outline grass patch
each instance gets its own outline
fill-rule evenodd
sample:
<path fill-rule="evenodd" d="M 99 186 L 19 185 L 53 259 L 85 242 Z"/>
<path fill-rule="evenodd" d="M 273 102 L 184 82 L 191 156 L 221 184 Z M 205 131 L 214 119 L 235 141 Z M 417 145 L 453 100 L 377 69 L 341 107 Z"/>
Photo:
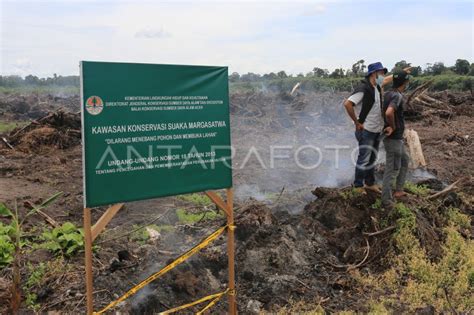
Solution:
<path fill-rule="evenodd" d="M 37 294 L 34 292 L 41 289 L 47 282 L 56 277 L 72 269 L 65 264 L 64 260 L 61 257 L 56 259 L 45 262 L 41 262 L 35 265 L 28 262 L 27 266 L 28 276 L 23 286 L 23 290 L 25 295 L 25 303 L 28 308 L 36 313 L 39 309 L 40 305 L 37 301 Z"/>
<path fill-rule="evenodd" d="M 21 127 L 27 124 L 29 122 L 15 122 L 1 121 L 0 119 L 0 133 L 8 133 L 14 129 L 18 127 Z"/>
<path fill-rule="evenodd" d="M 459 209 L 457 208 L 451 207 L 447 209 L 446 214 L 447 219 L 449 223 L 455 226 L 457 226 L 464 229 L 470 229 L 471 225 L 471 221 L 468 215 L 461 213 Z"/>
<path fill-rule="evenodd" d="M 431 190 L 426 186 L 428 185 L 422 185 L 424 184 L 418 185 L 410 182 L 406 182 L 404 186 L 404 189 L 408 192 L 415 195 L 420 196 L 425 196 L 429 195 Z"/>
<path fill-rule="evenodd" d="M 137 230 L 131 234 L 130 237 L 130 241 L 134 241 L 140 244 L 144 244 L 148 241 L 150 237 L 148 231 L 144 228 L 146 227 L 140 228 L 140 226 L 138 225 L 133 225 L 132 228 L 132 230 Z"/>
<path fill-rule="evenodd" d="M 174 226 L 170 225 L 156 225 L 152 224 L 154 225 L 149 225 L 149 227 L 159 232 L 160 233 L 170 233 L 174 232 Z"/>
<path fill-rule="evenodd" d="M 315 302 L 295 301 L 290 299 L 287 305 L 280 308 L 275 312 L 269 312 L 263 311 L 259 314 L 266 315 L 274 314 L 277 315 L 297 314 L 306 315 L 322 315 L 326 314 L 326 313 L 322 306 Z"/>
<path fill-rule="evenodd" d="M 472 293 L 474 289 L 474 242 L 463 237 L 459 230 L 470 225 L 469 218 L 461 213 L 456 208 L 451 208 L 446 212 L 447 224 L 442 230 L 444 236 L 441 244 L 442 254 L 437 260 L 431 260 L 418 238 L 416 219 L 416 209 L 411 209 L 402 203 L 396 203 L 393 214 L 398 218 L 396 222 L 397 229 L 393 236 L 394 251 L 388 258 L 392 267 L 387 270 L 381 275 L 376 276 L 366 275 L 362 277 L 355 274 L 354 279 L 364 286 L 373 289 L 381 288 L 392 291 L 392 295 L 379 298 L 371 301 L 371 305 L 378 306 L 402 305 L 412 312 L 421 307 L 432 304 L 438 312 L 452 312 L 453 307 L 458 313 L 466 312 L 474 306 L 474 297 Z M 378 309 L 382 313 L 386 313 L 382 309 Z M 376 311 L 372 306 L 370 311 Z"/>
<path fill-rule="evenodd" d="M 205 207 L 213 205 L 213 203 L 211 199 L 204 194 L 194 193 L 191 194 L 179 195 L 178 198 L 184 201 L 192 203 L 194 205 L 201 207 Z"/>
<path fill-rule="evenodd" d="M 153 224 L 141 227 L 138 225 L 134 225 L 132 226 L 132 230 L 136 230 L 135 232 L 131 234 L 130 239 L 131 240 L 143 245 L 144 244 L 150 239 L 150 235 L 147 229 L 147 228 L 152 229 L 160 233 L 161 234 L 168 233 L 172 233 L 174 230 L 174 226 L 170 225 L 158 225 Z"/>
<path fill-rule="evenodd" d="M 397 229 L 397 233 L 401 233 L 405 230 L 412 231 L 416 228 L 416 216 L 414 212 L 409 208 L 402 203 L 397 203 L 394 208 L 395 212 L 395 214 L 398 218 L 396 222 Z"/>
<path fill-rule="evenodd" d="M 371 208 L 375 210 L 379 210 L 382 209 L 382 203 L 381 198 L 377 198 L 375 202 L 371 205 Z"/>
<path fill-rule="evenodd" d="M 378 315 L 387 314 L 391 314 L 387 309 L 385 306 L 386 305 L 382 302 L 370 302 L 369 305 L 369 310 L 368 314 L 371 315 Z"/>
<path fill-rule="evenodd" d="M 30 263 L 28 263 L 27 267 L 29 276 L 23 288 L 25 295 L 25 303 L 30 310 L 37 311 L 40 306 L 37 302 L 37 294 L 31 291 L 35 287 L 39 287 L 42 283 L 47 270 L 47 264 L 42 262 L 35 266 Z"/>
<path fill-rule="evenodd" d="M 203 211 L 198 213 L 194 213 L 190 212 L 183 208 L 180 208 L 176 210 L 177 217 L 178 216 L 179 223 L 189 224 L 193 224 L 200 221 L 211 220 L 223 217 L 223 215 L 221 212 L 211 211 Z"/>
<path fill-rule="evenodd" d="M 341 197 L 345 200 L 350 200 L 361 196 L 365 193 L 364 192 L 363 188 L 358 188 L 352 187 L 351 189 L 344 191 L 340 193 Z"/>

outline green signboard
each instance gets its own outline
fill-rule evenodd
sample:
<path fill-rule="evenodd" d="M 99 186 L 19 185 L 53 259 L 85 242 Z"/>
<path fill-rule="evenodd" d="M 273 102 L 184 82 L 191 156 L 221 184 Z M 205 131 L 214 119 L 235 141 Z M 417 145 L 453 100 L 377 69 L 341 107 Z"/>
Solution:
<path fill-rule="evenodd" d="M 84 180 L 84 204 L 88 207 L 201 191 L 232 187 L 228 85 L 228 67 L 95 62 L 81 61 L 81 85 Z"/>

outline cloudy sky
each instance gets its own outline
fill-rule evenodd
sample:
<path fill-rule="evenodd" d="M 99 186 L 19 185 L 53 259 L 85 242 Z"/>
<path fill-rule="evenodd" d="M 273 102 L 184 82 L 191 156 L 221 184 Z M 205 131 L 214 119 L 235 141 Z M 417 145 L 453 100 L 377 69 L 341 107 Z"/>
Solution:
<path fill-rule="evenodd" d="M 458 57 L 474 62 L 473 20 L 474 6 L 472 1 L 324 1 L 146 1 L 92 1 L 84 0 L 44 1 L 0 0 L 0 75 L 10 74 L 50 76 L 54 73 L 65 75 L 78 74 L 78 62 L 82 60 L 211 65 L 228 65 L 230 71 L 263 73 L 282 70 L 295 74 L 309 71 L 316 66 L 332 70 L 337 67 L 348 68 L 357 60 L 364 59 L 368 62 L 380 60 L 389 67 L 401 58 L 423 67 L 430 62 L 441 61 L 451 66 Z"/>

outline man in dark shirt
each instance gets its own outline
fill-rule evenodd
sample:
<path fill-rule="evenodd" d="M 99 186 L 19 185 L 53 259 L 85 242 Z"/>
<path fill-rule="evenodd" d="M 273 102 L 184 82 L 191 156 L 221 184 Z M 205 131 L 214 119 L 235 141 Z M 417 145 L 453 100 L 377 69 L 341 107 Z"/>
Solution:
<path fill-rule="evenodd" d="M 393 90 L 389 91 L 384 94 L 383 110 L 385 121 L 384 133 L 385 133 L 384 145 L 386 153 L 386 160 L 382 191 L 382 203 L 385 207 L 389 207 L 393 206 L 392 193 L 392 181 L 396 175 L 395 190 L 393 197 L 398 198 L 404 196 L 403 188 L 406 178 L 408 168 L 409 158 L 403 139 L 403 135 L 405 128 L 404 113 L 404 104 L 402 92 L 406 90 L 408 86 L 410 78 L 409 73 L 405 72 L 393 74 Z"/>

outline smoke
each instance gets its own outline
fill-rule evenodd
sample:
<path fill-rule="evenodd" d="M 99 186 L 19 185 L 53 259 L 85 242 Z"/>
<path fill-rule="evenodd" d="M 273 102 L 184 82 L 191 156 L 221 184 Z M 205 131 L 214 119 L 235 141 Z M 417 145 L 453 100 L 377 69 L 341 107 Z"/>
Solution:
<path fill-rule="evenodd" d="M 269 197 L 265 195 L 265 192 L 261 191 L 259 186 L 255 185 L 252 185 L 242 184 L 237 186 L 234 193 L 237 198 L 247 198 L 249 197 L 254 199 L 258 201 L 264 201 Z"/>
<path fill-rule="evenodd" d="M 231 105 L 232 143 L 236 152 L 233 162 L 236 194 L 240 198 L 251 197 L 257 200 L 267 200 L 268 194 L 279 192 L 284 186 L 287 191 L 299 189 L 304 187 L 313 188 L 317 186 L 336 187 L 350 184 L 354 171 L 353 159 L 357 157 L 357 148 L 353 126 L 345 112 L 342 101 L 347 95 L 343 93 L 322 93 L 302 92 L 298 89 L 295 96 L 282 92 L 258 92 L 251 94 L 233 95 Z"/>
<path fill-rule="evenodd" d="M 424 180 L 431 179 L 436 179 L 436 176 L 425 169 L 424 169 L 419 168 L 414 170 L 409 174 L 412 181 L 417 182 Z"/>

